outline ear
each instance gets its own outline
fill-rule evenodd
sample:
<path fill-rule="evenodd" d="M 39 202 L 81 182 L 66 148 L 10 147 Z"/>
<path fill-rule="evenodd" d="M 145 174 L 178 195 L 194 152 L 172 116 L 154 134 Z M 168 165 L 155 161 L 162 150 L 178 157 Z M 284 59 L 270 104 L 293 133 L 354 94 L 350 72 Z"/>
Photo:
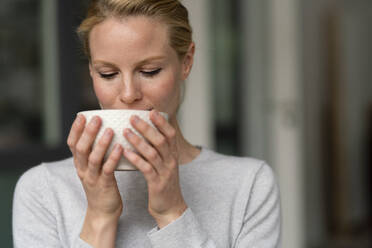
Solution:
<path fill-rule="evenodd" d="M 195 48 L 195 44 L 196 43 L 192 42 L 189 47 L 187 52 L 183 59 L 182 64 L 182 80 L 186 80 L 190 73 L 193 65 L 194 60 Z"/>
<path fill-rule="evenodd" d="M 93 70 L 91 62 L 89 60 L 89 72 L 92 79 L 93 79 Z"/>

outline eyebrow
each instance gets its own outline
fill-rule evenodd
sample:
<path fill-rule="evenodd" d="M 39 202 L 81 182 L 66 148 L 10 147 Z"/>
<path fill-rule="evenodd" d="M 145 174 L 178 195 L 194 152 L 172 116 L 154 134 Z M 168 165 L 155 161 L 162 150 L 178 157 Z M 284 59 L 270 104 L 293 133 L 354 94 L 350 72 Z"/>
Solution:
<path fill-rule="evenodd" d="M 140 61 L 137 64 L 136 62 L 136 66 L 144 65 L 145 64 L 150 62 L 154 60 L 160 60 L 166 58 L 165 56 L 153 56 Z M 117 67 L 119 67 L 115 65 L 115 64 L 101 60 L 94 60 L 92 64 L 94 65 L 101 64 L 105 66 Z"/>
<path fill-rule="evenodd" d="M 97 61 L 92 61 L 92 65 L 101 65 L 101 64 L 105 66 L 117 67 L 116 65 L 105 61 L 99 60 L 95 60 Z"/>
<path fill-rule="evenodd" d="M 139 65 L 141 65 L 145 64 L 154 60 L 160 60 L 165 58 L 165 56 L 152 56 L 154 57 L 150 57 L 143 60 L 137 63 L 137 67 Z"/>

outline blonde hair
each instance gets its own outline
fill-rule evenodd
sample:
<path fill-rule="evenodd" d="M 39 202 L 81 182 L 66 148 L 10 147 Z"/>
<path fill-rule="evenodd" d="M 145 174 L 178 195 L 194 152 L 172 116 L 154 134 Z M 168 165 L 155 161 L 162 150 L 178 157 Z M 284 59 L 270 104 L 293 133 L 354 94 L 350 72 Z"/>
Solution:
<path fill-rule="evenodd" d="M 186 8 L 181 4 L 179 0 L 92 0 L 88 10 L 87 15 L 78 28 L 77 33 L 82 43 L 84 52 L 88 57 L 89 61 L 91 58 L 89 43 L 89 35 L 94 26 L 102 22 L 109 17 L 122 18 L 133 16 L 144 16 L 156 18 L 163 22 L 168 26 L 170 46 L 177 52 L 179 58 L 183 58 L 187 52 L 189 47 L 192 42 L 192 29 L 189 23 L 188 12 Z"/>

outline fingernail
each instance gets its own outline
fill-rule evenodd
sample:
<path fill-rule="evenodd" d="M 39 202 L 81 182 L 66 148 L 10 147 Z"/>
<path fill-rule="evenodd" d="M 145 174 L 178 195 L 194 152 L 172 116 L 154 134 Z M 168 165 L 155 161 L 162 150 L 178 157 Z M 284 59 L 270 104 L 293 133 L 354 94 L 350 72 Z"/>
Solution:
<path fill-rule="evenodd" d="M 158 111 L 154 110 L 154 116 L 157 120 L 158 119 L 160 118 L 160 115 Z"/>
<path fill-rule="evenodd" d="M 106 129 L 104 133 L 105 138 L 109 138 L 110 137 L 112 133 L 111 129 Z"/>
<path fill-rule="evenodd" d="M 140 120 L 138 116 L 136 115 L 133 116 L 133 121 L 137 124 Z"/>
<path fill-rule="evenodd" d="M 132 150 L 128 148 L 124 148 L 124 152 L 125 154 L 129 154 L 133 152 Z"/>
<path fill-rule="evenodd" d="M 76 122 L 77 124 L 81 124 L 82 120 L 82 117 L 79 113 L 76 118 Z"/>
<path fill-rule="evenodd" d="M 115 144 L 114 149 L 115 152 L 120 152 L 120 148 L 121 148 L 120 144 Z"/>
<path fill-rule="evenodd" d="M 134 136 L 131 130 L 130 129 L 126 129 L 125 132 L 128 137 L 131 138 Z"/>
<path fill-rule="evenodd" d="M 96 115 L 94 118 L 93 116 L 92 122 L 94 125 L 98 125 L 99 123 L 99 119 Z"/>

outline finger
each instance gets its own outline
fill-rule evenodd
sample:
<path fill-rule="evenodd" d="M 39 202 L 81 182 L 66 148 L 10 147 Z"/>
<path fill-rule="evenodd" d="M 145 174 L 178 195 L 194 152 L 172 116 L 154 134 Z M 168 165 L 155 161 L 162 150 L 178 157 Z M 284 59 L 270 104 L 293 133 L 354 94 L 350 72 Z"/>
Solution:
<path fill-rule="evenodd" d="M 141 119 L 137 116 L 133 116 L 131 119 L 131 123 L 133 127 L 151 143 L 156 149 L 160 154 L 162 158 L 166 157 L 169 152 L 169 146 L 166 138 L 160 132 L 143 120 Z"/>
<path fill-rule="evenodd" d="M 172 155 L 177 156 L 177 153 L 176 148 L 177 150 L 176 141 L 176 131 L 174 127 L 161 115 L 160 115 L 158 111 L 154 110 L 153 109 L 150 113 L 150 119 L 158 130 L 165 136 L 169 145 L 171 152 L 166 155 L 168 156 L 164 157 L 164 159 L 167 163 L 174 158 Z"/>
<path fill-rule="evenodd" d="M 84 116 L 79 114 L 76 118 L 73 123 L 67 139 L 67 143 L 72 153 L 73 155 L 75 151 L 75 147 L 80 137 L 83 132 L 85 125 L 86 120 Z"/>
<path fill-rule="evenodd" d="M 150 164 L 154 166 L 155 171 L 160 174 L 161 173 L 162 173 L 165 168 L 163 166 L 163 162 L 157 150 L 149 144 L 142 138 L 138 136 L 133 132 L 129 129 L 125 129 L 124 134 L 125 137 L 132 145 Z"/>
<path fill-rule="evenodd" d="M 88 170 L 90 175 L 93 176 L 98 176 L 100 172 L 104 158 L 104 157 L 111 142 L 114 134 L 112 130 L 113 129 L 107 128 L 104 133 L 97 143 L 94 147 L 92 152 L 90 154 L 88 160 Z"/>
<path fill-rule="evenodd" d="M 123 149 L 121 145 L 120 144 L 116 144 L 114 147 L 107 160 L 104 164 L 102 169 L 102 173 L 106 179 L 112 178 L 114 172 L 122 155 L 123 151 Z"/>
<path fill-rule="evenodd" d="M 87 166 L 88 162 L 88 157 L 90 153 L 95 139 L 100 127 L 101 123 L 101 119 L 97 116 L 95 116 L 88 124 L 85 128 L 77 144 L 76 145 L 76 152 L 75 156 L 78 161 L 83 168 L 80 168 L 84 170 L 85 170 Z"/>
<path fill-rule="evenodd" d="M 157 129 L 170 141 L 173 140 L 175 140 L 176 135 L 176 131 L 174 127 L 166 120 L 164 116 L 161 115 L 158 111 L 154 110 L 152 110 L 150 114 L 150 119 L 154 124 Z"/>
<path fill-rule="evenodd" d="M 140 156 L 134 152 L 128 149 L 124 149 L 124 151 L 123 153 L 126 158 L 142 172 L 145 178 L 148 183 L 156 183 L 157 176 L 157 172 L 155 170 L 153 166 L 152 166 L 147 162 Z"/>

